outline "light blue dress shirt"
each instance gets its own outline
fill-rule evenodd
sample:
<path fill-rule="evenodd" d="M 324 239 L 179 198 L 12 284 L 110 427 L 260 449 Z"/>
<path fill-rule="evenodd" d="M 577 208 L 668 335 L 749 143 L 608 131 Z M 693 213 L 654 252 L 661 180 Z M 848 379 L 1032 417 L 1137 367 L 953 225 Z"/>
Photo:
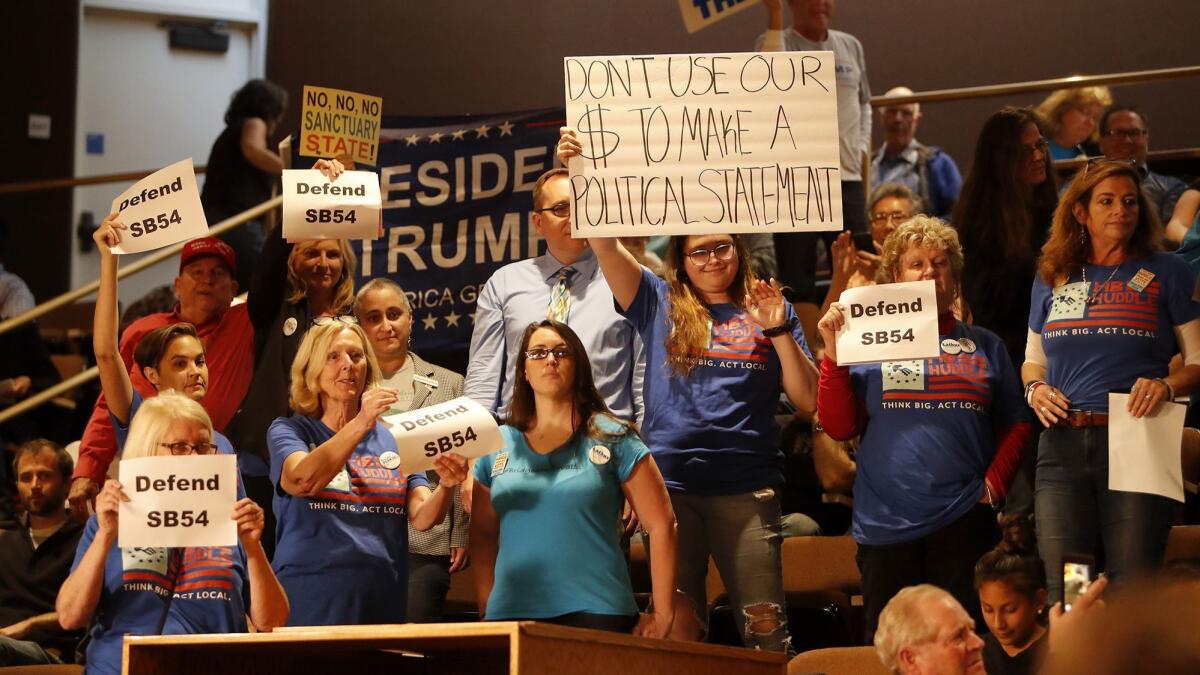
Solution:
<path fill-rule="evenodd" d="M 614 414 L 624 419 L 640 420 L 642 413 L 642 385 L 644 373 L 644 356 L 641 342 L 631 324 L 616 312 L 612 293 L 593 253 L 589 248 L 579 259 L 568 265 L 562 264 L 550 253 L 504 266 L 493 274 L 479 293 L 463 394 L 504 418 L 512 393 L 516 358 L 522 336 L 528 325 L 545 319 L 559 270 L 569 266 L 577 271 L 569 280 L 570 306 L 567 323 L 578 335 L 588 354 L 596 387 Z"/>

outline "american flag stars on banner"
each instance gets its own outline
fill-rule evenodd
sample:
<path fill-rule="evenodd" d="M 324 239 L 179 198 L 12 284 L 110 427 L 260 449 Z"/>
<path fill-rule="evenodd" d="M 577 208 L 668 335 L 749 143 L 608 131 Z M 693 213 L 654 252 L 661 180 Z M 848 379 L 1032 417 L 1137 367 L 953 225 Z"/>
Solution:
<path fill-rule="evenodd" d="M 466 140 L 466 134 L 474 131 L 476 139 L 491 138 L 490 132 L 494 130 L 499 132 L 497 137 L 509 136 L 513 135 L 514 124 L 507 120 L 494 128 L 485 124 L 473 129 L 467 129 L 461 128 L 445 133 L 441 131 L 435 131 L 424 137 L 429 144 L 440 144 L 443 139 L 448 137 L 452 141 Z M 408 146 L 418 146 L 423 137 L 419 134 L 412 134 L 402 138 Z"/>
<path fill-rule="evenodd" d="M 467 318 L 473 323 L 475 319 L 475 311 L 468 314 L 460 314 L 452 310 L 444 316 L 438 317 L 431 313 L 427 314 L 421 321 L 425 330 L 436 330 L 439 317 L 445 322 L 445 327 L 458 326 L 460 319 Z"/>

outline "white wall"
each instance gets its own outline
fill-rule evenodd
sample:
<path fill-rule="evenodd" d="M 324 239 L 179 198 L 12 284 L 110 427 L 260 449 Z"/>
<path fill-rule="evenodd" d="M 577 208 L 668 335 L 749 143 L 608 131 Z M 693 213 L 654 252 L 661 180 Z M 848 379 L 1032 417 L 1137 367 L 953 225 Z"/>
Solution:
<path fill-rule="evenodd" d="M 205 164 L 212 144 L 223 128 L 223 115 L 233 92 L 248 79 L 263 75 L 265 59 L 266 0 L 162 0 L 151 2 L 131 0 L 85 0 L 81 11 L 76 139 L 76 176 L 86 176 L 157 168 L 190 156 L 198 166 Z M 229 49 L 223 54 L 168 48 L 168 30 L 159 23 L 168 19 L 228 21 Z M 108 212 L 112 198 L 128 186 L 124 182 L 77 188 L 74 195 L 75 223 L 83 211 L 91 211 L 98 223 Z M 121 283 L 121 299 L 127 304 L 157 286 L 171 283 L 178 267 L 168 260 Z M 98 277 L 98 255 L 93 251 L 83 255 L 73 243 L 71 254 L 72 287 L 82 286 Z M 104 135 L 104 154 L 87 154 L 86 137 L 94 132 Z"/>

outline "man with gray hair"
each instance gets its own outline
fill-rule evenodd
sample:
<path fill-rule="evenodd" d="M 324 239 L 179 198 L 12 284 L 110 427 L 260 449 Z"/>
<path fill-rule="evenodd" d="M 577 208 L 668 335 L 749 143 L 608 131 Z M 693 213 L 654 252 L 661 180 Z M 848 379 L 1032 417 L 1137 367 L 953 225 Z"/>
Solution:
<path fill-rule="evenodd" d="M 932 585 L 924 584 L 904 588 L 891 599 L 881 613 L 874 639 L 876 650 L 884 665 L 898 675 L 986 675 L 982 656 L 984 642 L 974 632 L 974 622 L 954 597 L 944 590 Z"/>
<path fill-rule="evenodd" d="M 903 184 L 920 196 L 926 207 L 927 213 L 947 220 L 962 188 L 962 177 L 954 160 L 938 147 L 924 145 L 916 140 L 915 133 L 922 116 L 919 103 L 911 103 L 886 105 L 879 108 L 879 115 L 885 131 L 885 142 L 872 156 L 872 179 L 877 184 L 890 182 Z M 887 92 L 884 96 L 909 96 L 914 93 L 906 87 L 895 87 Z"/>

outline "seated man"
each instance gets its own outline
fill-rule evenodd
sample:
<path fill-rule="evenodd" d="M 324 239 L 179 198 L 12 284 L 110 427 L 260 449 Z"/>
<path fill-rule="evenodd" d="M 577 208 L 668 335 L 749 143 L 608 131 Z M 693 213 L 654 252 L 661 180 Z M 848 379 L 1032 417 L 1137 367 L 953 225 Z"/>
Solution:
<path fill-rule="evenodd" d="M 904 588 L 892 598 L 881 612 L 874 640 L 876 651 L 886 667 L 898 675 L 918 675 L 930 673 L 985 675 L 985 670 L 982 656 L 984 641 L 975 633 L 973 620 L 956 600 L 947 592 L 933 585 L 924 584 Z"/>
<path fill-rule="evenodd" d="M 912 190 L 926 206 L 926 213 L 947 220 L 958 197 L 963 181 L 955 161 L 938 147 L 925 145 L 916 140 L 915 133 L 923 116 L 918 103 L 884 105 L 878 109 L 885 133 L 885 142 L 872 156 L 872 182 L 876 184 L 898 183 Z M 888 91 L 884 96 L 909 96 L 914 92 L 905 87 L 897 87 Z"/>
<path fill-rule="evenodd" d="M 14 464 L 20 503 L 24 511 L 19 528 L 0 532 L 0 666 L 48 664 L 71 662 L 78 635 L 62 631 L 54 606 L 58 591 L 70 571 L 83 526 L 69 518 L 65 506 L 67 488 L 73 468 L 71 457 L 60 447 L 50 441 L 39 439 L 24 444 L 17 452 Z"/>
<path fill-rule="evenodd" d="M 1165 224 L 1170 221 L 1177 202 L 1187 187 L 1181 179 L 1150 171 L 1146 163 L 1149 141 L 1148 122 L 1144 114 L 1132 106 L 1114 105 L 1105 110 L 1100 120 L 1100 149 L 1107 158 L 1117 160 L 1132 160 L 1136 162 L 1143 177 L 1142 186 L 1149 201 L 1157 210 L 1161 220 Z M 1173 239 L 1169 238 L 1174 244 L 1178 244 L 1180 234 Z"/>

